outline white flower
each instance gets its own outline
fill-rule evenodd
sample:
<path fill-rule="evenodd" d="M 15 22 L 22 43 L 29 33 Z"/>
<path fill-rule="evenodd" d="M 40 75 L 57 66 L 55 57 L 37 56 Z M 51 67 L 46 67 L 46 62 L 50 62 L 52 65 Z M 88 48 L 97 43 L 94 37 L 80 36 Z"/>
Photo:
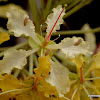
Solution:
<path fill-rule="evenodd" d="M 27 63 L 27 59 L 26 58 L 31 54 L 37 51 L 37 49 L 31 50 L 25 51 L 27 50 L 21 50 L 23 49 L 19 50 L 13 49 L 12 50 L 8 50 L 4 55 L 3 60 L 0 60 L 0 74 L 1 74 L 5 73 L 10 74 L 11 72 L 14 68 L 23 69 L 23 68 Z"/>

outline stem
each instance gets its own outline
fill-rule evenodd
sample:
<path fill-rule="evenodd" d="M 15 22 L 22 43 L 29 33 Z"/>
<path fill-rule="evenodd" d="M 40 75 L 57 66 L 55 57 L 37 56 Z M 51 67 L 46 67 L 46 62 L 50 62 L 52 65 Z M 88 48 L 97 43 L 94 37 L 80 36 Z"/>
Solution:
<path fill-rule="evenodd" d="M 87 5 L 93 0 L 89 0 L 87 3 L 87 0 L 83 0 L 80 4 L 76 6 L 69 11 L 68 11 L 64 17 L 65 18 L 69 17 L 71 15 L 86 5 Z"/>
<path fill-rule="evenodd" d="M 89 95 L 88 91 L 87 90 L 83 84 L 83 88 L 87 95 Z M 94 100 L 90 97 L 89 96 L 90 100 Z"/>
<path fill-rule="evenodd" d="M 28 77 L 29 75 L 29 74 L 28 70 L 24 68 L 23 71 Z"/>
<path fill-rule="evenodd" d="M 44 0 L 41 0 L 41 10 L 43 13 L 44 9 Z"/>
<path fill-rule="evenodd" d="M 32 53 L 29 57 L 29 75 L 32 75 L 33 73 L 33 55 Z"/>
<path fill-rule="evenodd" d="M 45 9 L 43 13 L 43 17 L 42 20 L 45 20 L 49 12 L 50 6 L 51 8 L 52 0 L 47 0 L 46 8 Z"/>
<path fill-rule="evenodd" d="M 36 31 L 39 32 L 40 26 L 40 17 L 39 13 L 36 2 L 35 0 L 28 0 L 29 5 L 32 13 L 32 18 L 33 16 L 34 23 L 36 27 Z"/>
<path fill-rule="evenodd" d="M 14 72 L 14 77 L 17 78 L 21 71 L 20 69 L 16 69 L 15 74 Z"/>
<path fill-rule="evenodd" d="M 37 58 L 36 54 L 34 54 L 34 63 L 36 68 L 39 67 L 38 59 Z"/>
<path fill-rule="evenodd" d="M 66 11 L 70 9 L 79 3 L 81 0 L 76 0 L 74 1 L 69 5 L 68 6 L 66 9 Z"/>
<path fill-rule="evenodd" d="M 0 51 L 3 51 L 9 49 L 11 47 L 2 47 L 1 46 Z"/>
<path fill-rule="evenodd" d="M 88 78 L 84 79 L 87 81 L 92 80 L 100 79 L 100 77 L 95 77 L 93 78 Z"/>
<path fill-rule="evenodd" d="M 5 53 L 6 52 L 9 50 L 14 49 L 18 49 L 28 44 L 28 41 L 21 43 L 10 48 L 0 53 L 0 57 L 2 57 Z"/>
<path fill-rule="evenodd" d="M 53 6 L 53 8 L 59 5 L 61 5 L 68 4 L 66 5 L 72 4 L 73 1 L 74 3 L 74 0 L 61 0 Z M 78 0 L 76 0 L 76 1 L 77 1 Z"/>
<path fill-rule="evenodd" d="M 5 32 L 12 36 L 14 36 L 14 33 L 13 32 L 9 32 L 5 29 L 1 27 L 0 28 L 0 32 Z"/>
<path fill-rule="evenodd" d="M 98 27 L 93 29 L 87 30 L 75 30 L 63 31 L 59 31 L 55 33 L 52 34 L 53 36 L 60 35 L 58 34 L 63 35 L 73 35 L 82 34 L 91 33 L 89 32 L 94 33 L 100 32 L 100 27 Z M 45 34 L 46 33 L 43 33 L 43 37 Z"/>

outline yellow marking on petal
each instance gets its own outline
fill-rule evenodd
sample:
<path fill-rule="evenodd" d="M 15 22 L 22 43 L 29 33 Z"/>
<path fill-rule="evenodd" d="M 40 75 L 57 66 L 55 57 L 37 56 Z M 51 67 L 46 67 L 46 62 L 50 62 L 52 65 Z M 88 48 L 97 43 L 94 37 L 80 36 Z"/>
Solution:
<path fill-rule="evenodd" d="M 38 59 L 39 63 L 39 67 L 34 69 L 35 74 L 38 78 L 38 76 L 45 77 L 49 74 L 51 68 L 50 67 L 51 64 L 49 60 L 50 60 L 50 56 L 48 55 L 49 56 L 39 57 Z"/>
<path fill-rule="evenodd" d="M 2 44 L 4 42 L 9 40 L 10 38 L 9 34 L 5 32 L 1 32 L 3 33 L 0 33 L 0 44 Z"/>

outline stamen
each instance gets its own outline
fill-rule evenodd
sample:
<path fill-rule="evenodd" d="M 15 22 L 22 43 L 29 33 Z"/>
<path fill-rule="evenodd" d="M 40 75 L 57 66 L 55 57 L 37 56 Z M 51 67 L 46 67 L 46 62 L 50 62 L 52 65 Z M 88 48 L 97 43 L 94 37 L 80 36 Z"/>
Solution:
<path fill-rule="evenodd" d="M 48 36 L 47 35 L 43 43 L 43 47 L 47 46 L 49 41 L 50 41 L 50 37 L 52 33 L 52 32 L 56 25 L 60 17 L 64 10 L 64 7 L 61 12 L 56 21 L 50 32 Z"/>
<path fill-rule="evenodd" d="M 52 41 L 55 41 L 60 38 L 60 33 L 57 38 Z"/>
<path fill-rule="evenodd" d="M 25 25 L 26 27 L 28 20 L 27 16 L 24 21 L 24 27 Z"/>
<path fill-rule="evenodd" d="M 100 79 L 100 77 L 95 77 L 93 78 L 86 78 L 85 80 L 89 81 L 87 80 L 93 80 Z"/>
<path fill-rule="evenodd" d="M 77 91 L 78 87 L 77 87 L 74 92 L 72 96 L 71 100 L 73 100 L 74 97 Z"/>
<path fill-rule="evenodd" d="M 84 82 L 84 80 L 82 72 L 83 66 L 84 63 L 83 63 L 80 69 L 80 76 L 81 74 L 80 83 L 83 84 Z"/>
<path fill-rule="evenodd" d="M 40 26 L 40 31 L 42 37 L 42 28 L 41 30 L 42 27 L 42 23 Z"/>
<path fill-rule="evenodd" d="M 64 96 L 63 98 L 67 100 L 71 100 L 70 99 Z"/>
<path fill-rule="evenodd" d="M 35 81 L 33 89 L 37 90 L 37 83 L 39 79 L 40 76 L 39 75 L 36 79 L 36 81 Z"/>
<path fill-rule="evenodd" d="M 16 94 L 18 90 L 18 94 L 20 90 L 20 93 L 22 90 L 22 92 L 31 90 L 32 88 L 31 86 L 30 88 L 22 89 L 15 89 L 7 91 L 0 93 L 0 95 L 5 95 L 3 94 L 11 93 L 11 91 L 14 95 L 14 91 Z"/>
<path fill-rule="evenodd" d="M 53 30 L 55 27 L 60 17 L 64 10 L 64 7 L 62 10 L 55 23 L 48 36 L 49 39 L 51 35 Z"/>
<path fill-rule="evenodd" d="M 87 95 L 89 96 L 89 93 L 88 92 L 84 85 L 83 84 L 83 88 Z M 89 98 L 91 99 L 89 100 L 94 100 L 90 97 Z"/>
<path fill-rule="evenodd" d="M 79 39 L 74 45 L 74 46 L 78 46 L 82 41 L 82 39 Z"/>

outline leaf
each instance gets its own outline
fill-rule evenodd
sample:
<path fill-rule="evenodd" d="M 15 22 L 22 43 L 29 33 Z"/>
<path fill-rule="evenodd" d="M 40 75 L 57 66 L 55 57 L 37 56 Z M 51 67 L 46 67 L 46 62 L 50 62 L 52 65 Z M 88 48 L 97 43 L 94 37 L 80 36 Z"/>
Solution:
<path fill-rule="evenodd" d="M 33 50 L 25 51 L 27 50 L 20 50 L 22 49 L 18 50 L 12 49 L 14 50 L 10 50 L 4 54 L 4 56 L 3 60 L 0 61 L 0 74 L 6 73 L 10 74 L 13 69 L 14 68 L 23 69 L 23 68 L 26 64 L 27 62 L 26 57 L 33 53 L 37 51 L 37 49 Z"/>
<path fill-rule="evenodd" d="M 67 69 L 65 67 L 61 66 L 54 62 L 52 62 L 52 67 L 50 73 L 51 74 L 47 76 L 45 80 L 47 80 L 45 81 L 49 83 L 53 86 L 55 86 L 60 97 L 62 97 L 64 93 L 65 95 L 70 89 L 69 77 L 69 73 Z"/>
<path fill-rule="evenodd" d="M 9 40 L 10 38 L 10 37 L 6 32 L 2 32 L 1 34 L 0 32 L 0 44 L 2 44 L 4 42 Z"/>
<path fill-rule="evenodd" d="M 96 48 L 96 37 L 94 33 L 91 32 L 87 33 L 87 32 L 83 35 L 85 36 L 85 40 L 88 41 L 89 44 L 91 48 L 90 47 L 89 51 L 94 52 L 94 51 Z M 87 31 L 91 29 L 89 25 L 87 24 L 85 24 L 82 28 L 82 30 L 86 30 Z"/>
<path fill-rule="evenodd" d="M 53 8 L 53 13 L 50 14 L 50 16 L 49 14 L 45 23 L 47 24 L 47 30 L 46 28 L 47 36 L 49 34 L 53 27 L 56 22 L 56 21 L 60 14 L 62 10 L 63 9 L 61 5 L 59 5 L 55 8 Z M 63 19 L 62 19 L 65 14 L 65 10 L 64 10 L 61 15 L 58 21 L 57 22 L 56 26 L 54 27 L 53 32 L 57 32 L 55 31 L 60 29 L 60 25 L 63 24 L 64 20 L 63 22 Z"/>
<path fill-rule="evenodd" d="M 9 4 L 0 6 L 0 17 L 4 18 L 8 18 L 7 17 L 6 13 L 14 9 L 17 9 L 25 11 L 26 12 L 24 9 L 21 9 L 23 8 L 19 6 L 11 3 Z M 4 1 L 8 1 L 6 0 L 1 0 Z"/>
<path fill-rule="evenodd" d="M 42 77 L 46 77 L 49 73 L 51 68 L 50 67 L 51 63 L 50 62 L 50 56 L 48 55 L 49 56 L 39 57 L 38 59 L 39 63 L 39 67 L 34 69 L 34 70 L 36 77 L 40 77 L 38 76 Z"/>
<path fill-rule="evenodd" d="M 7 12 L 8 21 L 7 26 L 7 27 L 9 30 L 9 32 L 14 32 L 14 35 L 17 37 L 21 37 L 19 36 L 23 35 L 27 36 L 32 37 L 33 40 L 39 45 L 41 45 L 41 43 L 39 39 L 38 39 L 36 35 L 37 35 L 35 32 L 35 27 L 33 23 L 29 18 L 29 17 L 24 11 L 20 10 L 17 10 L 15 9 L 9 12 Z"/>
<path fill-rule="evenodd" d="M 53 45 L 48 45 L 47 48 L 52 49 L 61 49 L 61 50 L 65 55 L 66 53 L 66 57 L 73 58 L 77 57 L 79 54 L 84 54 L 85 55 L 89 53 L 92 53 L 90 52 L 89 51 L 89 47 L 88 43 L 84 41 L 81 37 L 73 37 L 71 38 L 65 38 L 58 44 L 56 44 L 52 46 Z"/>

